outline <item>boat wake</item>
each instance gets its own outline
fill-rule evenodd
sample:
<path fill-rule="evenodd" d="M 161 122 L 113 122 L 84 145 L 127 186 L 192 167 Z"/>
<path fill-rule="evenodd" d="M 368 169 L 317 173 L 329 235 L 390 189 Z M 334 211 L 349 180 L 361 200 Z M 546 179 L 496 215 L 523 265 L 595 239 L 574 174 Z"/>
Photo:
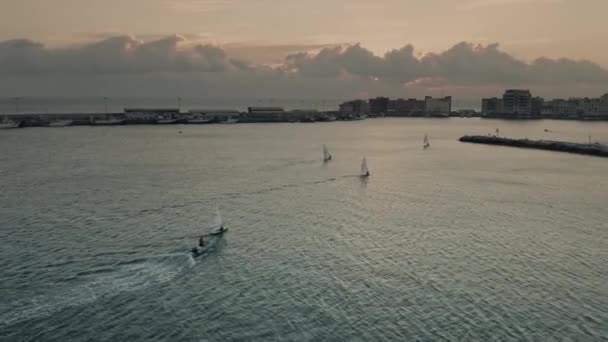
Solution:
<path fill-rule="evenodd" d="M 89 272 L 81 275 L 74 280 L 77 285 L 54 288 L 50 286 L 51 290 L 47 293 L 24 299 L 0 304 L 0 325 L 13 325 L 21 322 L 39 318 L 47 317 L 58 311 L 91 303 L 99 299 L 111 297 L 124 292 L 132 292 L 171 281 L 191 268 L 195 262 L 190 254 L 180 253 L 152 257 L 132 262 L 123 263 L 110 270 L 105 269 L 98 272 Z"/>

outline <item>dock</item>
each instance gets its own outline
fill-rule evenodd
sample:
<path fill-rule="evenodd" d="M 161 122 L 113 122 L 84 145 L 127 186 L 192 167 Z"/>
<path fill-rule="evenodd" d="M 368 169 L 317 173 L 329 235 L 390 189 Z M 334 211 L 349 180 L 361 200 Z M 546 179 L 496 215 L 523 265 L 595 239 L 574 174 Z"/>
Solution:
<path fill-rule="evenodd" d="M 515 139 L 496 136 L 471 136 L 467 135 L 460 138 L 459 141 L 464 142 L 482 144 L 496 145 L 545 150 L 589 155 L 603 157 L 608 157 L 608 146 L 597 143 L 578 143 L 558 141 L 544 140 Z"/>

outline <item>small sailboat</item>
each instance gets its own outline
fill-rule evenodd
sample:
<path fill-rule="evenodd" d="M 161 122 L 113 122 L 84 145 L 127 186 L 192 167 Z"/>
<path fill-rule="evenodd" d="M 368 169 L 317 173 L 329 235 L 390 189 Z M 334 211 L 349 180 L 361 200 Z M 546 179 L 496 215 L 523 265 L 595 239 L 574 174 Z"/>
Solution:
<path fill-rule="evenodd" d="M 219 235 L 228 230 L 224 226 L 223 221 L 219 208 L 220 207 L 216 207 L 216 213 L 214 222 L 215 230 L 210 233 L 210 235 Z"/>
<path fill-rule="evenodd" d="M 426 134 L 425 133 L 423 140 L 423 148 L 426 149 L 430 147 L 430 144 L 428 139 L 428 135 Z"/>
<path fill-rule="evenodd" d="M 362 161 L 361 168 L 361 172 L 360 176 L 363 177 L 369 177 L 370 175 L 367 165 L 367 162 L 365 156 Z"/>
<path fill-rule="evenodd" d="M 213 249 L 215 245 L 218 241 L 222 234 L 228 230 L 228 229 L 224 227 L 222 218 L 218 207 L 216 207 L 216 212 L 214 220 L 212 224 L 214 230 L 209 233 L 205 235 L 200 236 L 197 246 L 191 249 L 192 256 L 196 258 L 205 254 L 209 251 Z M 207 241 L 205 241 L 205 237 L 208 237 Z"/>
<path fill-rule="evenodd" d="M 323 161 L 326 162 L 331 160 L 332 159 L 332 155 L 329 153 L 327 148 L 325 144 L 323 144 Z"/>

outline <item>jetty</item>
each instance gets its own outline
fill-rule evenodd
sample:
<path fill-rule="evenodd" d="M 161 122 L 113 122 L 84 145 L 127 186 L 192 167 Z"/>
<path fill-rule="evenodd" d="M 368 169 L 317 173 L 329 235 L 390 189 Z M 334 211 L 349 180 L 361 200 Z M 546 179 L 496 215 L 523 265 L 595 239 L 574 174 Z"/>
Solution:
<path fill-rule="evenodd" d="M 558 141 L 544 140 L 517 139 L 495 136 L 483 136 L 475 135 L 471 136 L 467 135 L 460 138 L 459 141 L 463 142 L 483 144 L 507 146 L 555 151 L 597 156 L 604 157 L 608 157 L 608 146 L 597 143 L 578 143 Z"/>

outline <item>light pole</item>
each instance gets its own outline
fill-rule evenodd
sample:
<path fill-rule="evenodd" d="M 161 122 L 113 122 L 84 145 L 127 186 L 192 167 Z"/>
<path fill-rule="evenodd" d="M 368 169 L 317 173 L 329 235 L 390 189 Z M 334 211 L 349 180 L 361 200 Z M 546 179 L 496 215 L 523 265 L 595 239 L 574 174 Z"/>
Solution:
<path fill-rule="evenodd" d="M 178 105 L 178 113 L 181 113 L 181 103 L 182 99 L 181 97 L 177 97 Z"/>

